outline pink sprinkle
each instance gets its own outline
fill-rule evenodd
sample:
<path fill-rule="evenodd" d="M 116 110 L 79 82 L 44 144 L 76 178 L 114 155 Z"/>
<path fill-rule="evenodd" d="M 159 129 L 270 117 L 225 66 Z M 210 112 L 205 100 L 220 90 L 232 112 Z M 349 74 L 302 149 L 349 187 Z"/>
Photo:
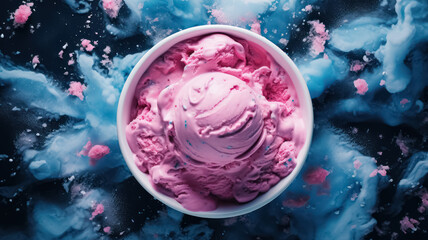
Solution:
<path fill-rule="evenodd" d="M 324 182 L 326 178 L 330 173 L 330 172 L 320 167 L 316 167 L 318 168 L 308 170 L 304 175 L 303 178 L 306 183 L 311 184 L 320 184 Z"/>
<path fill-rule="evenodd" d="M 78 97 L 79 99 L 83 101 L 84 98 L 83 93 L 83 92 L 86 88 L 87 87 L 79 82 L 73 81 L 71 83 L 70 81 L 70 86 L 68 90 L 69 95 L 73 95 Z"/>
<path fill-rule="evenodd" d="M 298 208 L 303 206 L 307 203 L 310 198 L 310 196 L 304 195 L 303 196 L 299 196 L 295 198 L 291 198 L 283 201 L 282 204 L 285 207 L 289 207 Z"/>
<path fill-rule="evenodd" d="M 107 226 L 108 227 L 104 227 L 103 230 L 105 233 L 109 234 L 111 230 L 111 227 Z"/>
<path fill-rule="evenodd" d="M 406 105 L 409 101 L 407 98 L 403 98 L 400 102 L 400 103 L 403 108 L 405 104 Z"/>
<path fill-rule="evenodd" d="M 359 61 L 353 61 L 350 68 L 350 71 L 356 72 L 360 71 L 364 69 L 364 64 Z"/>
<path fill-rule="evenodd" d="M 100 159 L 111 152 L 108 146 L 100 145 L 95 145 L 89 150 L 88 155 L 90 159 L 90 165 L 94 166 L 99 159 Z"/>
<path fill-rule="evenodd" d="M 330 39 L 329 35 L 328 30 L 325 29 L 325 25 L 318 20 L 313 20 L 315 21 L 308 21 L 309 24 L 311 24 L 311 29 L 309 33 L 309 39 L 310 39 L 312 43 L 311 49 L 311 53 L 314 57 L 325 51 L 325 45 L 326 41 Z"/>
<path fill-rule="evenodd" d="M 382 86 L 386 85 L 385 84 L 385 80 L 381 80 L 379 85 Z"/>
<path fill-rule="evenodd" d="M 251 28 L 250 30 L 260 35 L 261 35 L 261 28 L 260 21 L 255 20 L 253 24 L 251 24 Z"/>
<path fill-rule="evenodd" d="M 355 169 L 359 169 L 360 168 L 362 164 L 359 160 L 355 160 L 353 163 Z"/>
<path fill-rule="evenodd" d="M 363 79 L 358 79 L 353 82 L 355 87 L 356 89 L 357 87 L 357 94 L 362 95 L 364 95 L 368 90 L 368 86 L 367 82 Z"/>
<path fill-rule="evenodd" d="M 419 226 L 419 221 L 416 220 L 412 218 L 408 218 L 406 215 L 400 222 L 401 225 L 400 229 L 404 232 L 402 233 L 406 234 L 408 229 L 411 229 L 412 231 L 416 231 L 417 229 L 418 224 Z"/>
<path fill-rule="evenodd" d="M 92 213 L 92 217 L 89 219 L 92 220 L 98 215 L 103 213 L 104 212 L 104 208 L 103 204 L 99 203 L 101 204 L 97 204 L 94 211 Z"/>
<path fill-rule="evenodd" d="M 311 12 L 313 9 L 312 5 L 306 5 L 304 9 L 306 12 Z"/>
<path fill-rule="evenodd" d="M 63 55 L 64 51 L 62 49 L 58 54 L 59 58 L 63 59 L 61 58 L 63 58 Z"/>
<path fill-rule="evenodd" d="M 81 44 L 85 50 L 89 52 L 93 50 L 95 47 L 92 45 L 90 40 L 86 39 L 82 39 Z"/>
<path fill-rule="evenodd" d="M 377 175 L 378 171 L 378 169 L 374 169 L 376 170 L 373 170 L 371 174 L 370 173 L 369 177 L 373 177 Z"/>
<path fill-rule="evenodd" d="M 103 7 L 105 11 L 110 18 L 116 18 L 118 15 L 120 9 L 122 5 L 122 0 L 103 0 Z"/>
<path fill-rule="evenodd" d="M 428 207 L 428 193 L 426 189 L 424 188 L 419 194 L 419 195 L 421 198 L 422 203 L 420 207 L 419 206 L 418 210 L 420 213 L 424 213 Z"/>
<path fill-rule="evenodd" d="M 14 26 L 17 27 L 24 25 L 27 21 L 29 17 L 32 13 L 31 8 L 29 8 L 33 5 L 29 3 L 30 4 L 24 4 L 19 6 L 19 7 L 14 13 Z"/>

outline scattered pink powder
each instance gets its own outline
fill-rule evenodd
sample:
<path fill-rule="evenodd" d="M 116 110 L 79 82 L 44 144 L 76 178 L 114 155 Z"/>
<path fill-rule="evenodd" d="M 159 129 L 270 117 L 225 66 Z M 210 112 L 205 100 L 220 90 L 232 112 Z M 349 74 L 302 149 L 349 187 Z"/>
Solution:
<path fill-rule="evenodd" d="M 107 226 L 108 227 L 104 227 L 103 230 L 105 233 L 109 234 L 111 230 L 111 227 Z"/>
<path fill-rule="evenodd" d="M 62 49 L 58 54 L 59 58 L 63 59 L 61 58 L 63 58 L 63 55 L 64 51 Z"/>
<path fill-rule="evenodd" d="M 381 80 L 379 85 L 382 86 L 386 85 L 385 84 L 385 80 Z"/>
<path fill-rule="evenodd" d="M 282 202 L 282 205 L 285 207 L 289 207 L 298 208 L 303 206 L 309 201 L 310 197 L 311 196 L 305 195 L 301 196 L 300 196 L 293 198 L 287 199 Z"/>
<path fill-rule="evenodd" d="M 401 134 L 397 137 L 396 142 L 396 143 L 399 147 L 401 151 L 403 156 L 408 156 L 409 152 L 409 147 L 406 145 L 405 140 L 402 136 Z"/>
<path fill-rule="evenodd" d="M 428 207 L 428 193 L 426 189 L 425 188 L 423 189 L 419 192 L 419 196 L 421 197 L 421 205 L 418 209 L 418 210 L 420 213 L 424 213 Z"/>
<path fill-rule="evenodd" d="M 224 24 L 228 23 L 228 20 L 224 12 L 220 10 L 216 9 L 212 9 L 211 11 L 211 15 L 216 19 L 217 23 Z"/>
<path fill-rule="evenodd" d="M 89 219 L 92 220 L 98 215 L 103 213 L 104 212 L 104 208 L 103 204 L 99 203 L 101 204 L 97 204 L 95 207 L 95 209 L 92 213 L 92 217 Z"/>
<path fill-rule="evenodd" d="M 304 9 L 306 12 L 312 12 L 313 9 L 312 5 L 306 5 Z"/>
<path fill-rule="evenodd" d="M 372 171 L 372 172 L 369 176 L 369 177 L 373 177 L 377 175 L 378 174 L 380 174 L 382 176 L 386 176 L 387 174 L 387 172 L 385 172 L 391 168 L 388 166 L 381 165 L 376 169 Z"/>
<path fill-rule="evenodd" d="M 317 56 L 325 50 L 325 45 L 326 41 L 330 39 L 329 35 L 328 30 L 325 29 L 325 25 L 318 20 L 313 20 L 315 21 L 308 21 L 309 24 L 311 24 L 311 28 L 309 34 L 309 38 L 312 43 L 311 49 L 311 53 L 313 56 Z"/>
<path fill-rule="evenodd" d="M 365 64 L 359 61 L 353 61 L 350 68 L 350 71 L 357 72 L 363 70 L 365 65 L 363 65 Z"/>
<path fill-rule="evenodd" d="M 78 97 L 79 99 L 83 101 L 84 98 L 83 93 L 83 92 L 86 88 L 87 87 L 79 82 L 73 81 L 71 83 L 70 81 L 70 86 L 68 90 L 69 95 L 73 95 Z"/>
<path fill-rule="evenodd" d="M 318 168 L 308 170 L 303 176 L 304 181 L 309 184 L 320 184 L 324 182 L 326 178 L 330 173 L 330 172 L 320 167 L 316 167 Z"/>
<path fill-rule="evenodd" d="M 112 18 L 116 18 L 118 15 L 120 9 L 122 5 L 122 0 L 103 0 L 103 7 L 105 11 L 111 19 Z"/>
<path fill-rule="evenodd" d="M 356 89 L 357 87 L 357 94 L 362 95 L 364 95 L 368 90 L 368 86 L 367 82 L 363 79 L 358 79 L 353 82 L 355 87 Z"/>
<path fill-rule="evenodd" d="M 359 169 L 360 168 L 362 164 L 361 161 L 357 160 L 356 159 L 353 163 L 355 169 Z"/>
<path fill-rule="evenodd" d="M 400 102 L 400 103 L 403 108 L 405 104 L 406 105 L 409 101 L 407 98 L 403 98 Z"/>
<path fill-rule="evenodd" d="M 418 224 L 419 226 L 419 221 L 416 220 L 412 218 L 408 218 L 406 215 L 400 222 L 401 225 L 400 229 L 404 232 L 402 233 L 406 234 L 408 229 L 411 229 L 412 231 L 416 231 L 417 229 Z"/>
<path fill-rule="evenodd" d="M 261 28 L 260 21 L 255 20 L 253 24 L 251 24 L 251 28 L 250 30 L 260 35 L 261 35 Z"/>
<path fill-rule="evenodd" d="M 19 7 L 14 13 L 14 26 L 17 27 L 24 25 L 27 21 L 29 17 L 32 13 L 31 9 L 32 3 L 28 3 L 30 4 L 24 4 L 19 6 Z"/>
<path fill-rule="evenodd" d="M 95 145 L 89 150 L 88 155 L 89 159 L 90 157 L 90 165 L 94 166 L 99 159 L 100 159 L 111 152 L 108 146 L 102 145 Z"/>
<path fill-rule="evenodd" d="M 92 45 L 90 40 L 86 39 L 82 39 L 81 44 L 84 49 L 89 52 L 93 50 L 95 48 L 94 45 Z"/>

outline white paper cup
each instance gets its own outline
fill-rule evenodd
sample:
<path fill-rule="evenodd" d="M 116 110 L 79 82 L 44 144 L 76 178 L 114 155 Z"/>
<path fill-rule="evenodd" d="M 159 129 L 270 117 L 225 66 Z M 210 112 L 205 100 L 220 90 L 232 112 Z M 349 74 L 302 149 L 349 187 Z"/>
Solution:
<path fill-rule="evenodd" d="M 119 144 L 124 158 L 133 175 L 137 180 L 152 196 L 168 206 L 183 213 L 195 216 L 207 218 L 224 218 L 237 216 L 254 211 L 269 203 L 283 192 L 291 183 L 296 177 L 300 171 L 306 159 L 312 137 L 313 127 L 313 111 L 311 99 L 307 86 L 300 72 L 292 60 L 277 46 L 265 38 L 255 33 L 245 29 L 226 25 L 205 25 L 196 27 L 189 28 L 176 33 L 164 39 L 151 48 L 138 62 L 128 77 L 122 90 L 118 105 L 117 118 L 117 127 Z M 261 194 L 256 198 L 249 202 L 241 204 L 220 204 L 217 209 L 210 211 L 191 211 L 186 209 L 178 202 L 174 199 L 159 192 L 154 189 L 149 179 L 149 175 L 140 171 L 137 167 L 134 161 L 134 156 L 127 142 L 125 131 L 126 127 L 131 121 L 130 117 L 131 105 L 135 92 L 135 88 L 141 77 L 154 60 L 155 60 L 174 45 L 184 40 L 198 36 L 212 33 L 222 33 L 250 41 L 260 46 L 266 50 L 280 66 L 284 68 L 290 77 L 296 90 L 302 113 L 306 130 L 305 142 L 298 155 L 295 168 L 290 175 L 282 179 L 278 183 L 265 193 Z"/>

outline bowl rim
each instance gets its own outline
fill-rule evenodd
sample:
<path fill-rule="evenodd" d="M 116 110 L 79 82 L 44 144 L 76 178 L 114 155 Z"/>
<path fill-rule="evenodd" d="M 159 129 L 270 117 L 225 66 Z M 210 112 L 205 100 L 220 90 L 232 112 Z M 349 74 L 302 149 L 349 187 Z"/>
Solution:
<path fill-rule="evenodd" d="M 120 96 L 117 109 L 117 131 L 119 144 L 122 155 L 126 163 L 132 174 L 143 188 L 154 197 L 166 205 L 176 210 L 189 215 L 206 218 L 227 218 L 242 215 L 256 210 L 268 204 L 280 195 L 294 180 L 302 168 L 306 160 L 312 139 L 313 129 L 313 109 L 312 102 L 307 85 L 302 75 L 295 64 L 286 53 L 273 43 L 264 37 L 247 29 L 233 26 L 216 24 L 217 25 L 205 25 L 188 28 L 175 33 L 161 40 L 145 53 L 137 63 L 132 70 L 123 86 Z M 297 163 L 295 168 L 289 175 L 282 179 L 275 185 L 270 188 L 267 192 L 260 194 L 254 199 L 246 203 L 220 207 L 212 211 L 191 211 L 186 209 L 178 202 L 175 199 L 155 190 L 148 178 L 148 174 L 141 172 L 136 165 L 134 160 L 134 155 L 129 146 L 126 137 L 126 126 L 129 122 L 124 119 L 129 118 L 129 110 L 125 111 L 125 101 L 132 100 L 135 91 L 133 90 L 143 74 L 152 63 L 156 59 L 178 42 L 194 37 L 209 34 L 211 33 L 223 33 L 227 35 L 231 35 L 257 44 L 267 51 L 277 63 L 287 71 L 294 86 L 302 111 L 307 110 L 302 118 L 305 122 L 306 136 L 304 145 L 302 147 L 296 160 Z M 278 60 L 285 60 L 285 64 L 281 64 Z M 133 84 L 134 88 L 130 89 Z M 146 63 L 145 67 L 141 67 Z"/>

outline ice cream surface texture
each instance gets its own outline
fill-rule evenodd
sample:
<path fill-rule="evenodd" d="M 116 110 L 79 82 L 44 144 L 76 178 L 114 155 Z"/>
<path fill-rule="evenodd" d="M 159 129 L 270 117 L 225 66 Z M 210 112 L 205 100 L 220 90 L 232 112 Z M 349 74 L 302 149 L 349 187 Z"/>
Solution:
<path fill-rule="evenodd" d="M 269 189 L 291 173 L 295 167 L 298 154 L 305 141 L 306 132 L 296 91 L 286 71 L 276 63 L 266 51 L 254 43 L 234 37 L 218 33 L 188 39 L 174 45 L 150 65 L 141 78 L 135 90 L 134 101 L 131 107 L 131 120 L 126 129 L 127 141 L 135 157 L 135 163 L 141 171 L 150 175 L 151 182 L 156 190 L 174 198 L 187 209 L 193 211 L 210 211 L 216 209 L 220 202 L 244 203 L 252 200 Z"/>

